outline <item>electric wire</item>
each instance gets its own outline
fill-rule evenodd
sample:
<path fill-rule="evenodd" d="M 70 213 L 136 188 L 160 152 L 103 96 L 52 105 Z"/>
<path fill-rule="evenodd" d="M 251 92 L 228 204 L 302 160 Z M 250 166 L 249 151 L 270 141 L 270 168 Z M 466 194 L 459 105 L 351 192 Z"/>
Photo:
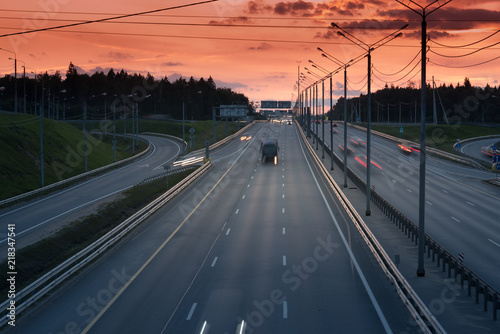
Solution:
<path fill-rule="evenodd" d="M 358 82 L 354 82 L 349 79 L 349 77 L 347 78 L 347 82 L 355 85 L 359 84 L 367 79 L 368 74 L 367 74 Z"/>
<path fill-rule="evenodd" d="M 477 44 L 486 40 L 492 37 L 498 33 L 500 32 L 500 30 L 497 30 L 497 31 L 486 37 L 474 42 L 468 44 L 462 45 L 455 45 L 457 46 L 450 45 L 446 45 L 438 42 L 431 38 L 430 40 L 431 42 L 436 44 L 439 46 L 447 48 L 464 48 Z"/>
<path fill-rule="evenodd" d="M 461 68 L 469 68 L 483 65 L 489 63 L 498 59 L 500 59 L 500 56 L 494 58 L 478 63 L 469 65 L 455 66 L 441 64 L 431 61 L 428 62 L 440 67 L 451 68 L 456 68 L 454 69 Z"/>
<path fill-rule="evenodd" d="M 261 38 L 247 38 L 225 37 L 182 35 L 167 35 L 157 34 L 135 33 L 123 33 L 87 31 L 69 30 L 56 30 L 52 32 L 63 33 L 92 34 L 102 35 L 121 36 L 141 37 L 166 38 L 194 39 L 214 40 L 233 41 L 265 42 L 282 43 L 305 44 L 318 44 L 318 41 L 296 40 L 265 39 Z M 323 44 L 332 45 L 350 45 L 352 44 L 341 42 L 322 42 Z"/>
<path fill-rule="evenodd" d="M 64 28 L 103 22 L 111 20 L 115 20 L 124 18 L 144 15 L 154 13 L 165 11 L 190 7 L 198 5 L 210 3 L 218 1 L 219 0 L 207 0 L 203 1 L 192 3 L 175 6 L 153 10 L 141 12 L 110 17 L 100 19 L 81 22 L 51 27 L 35 29 L 30 30 L 26 31 L 6 34 L 0 35 L 0 37 L 6 37 L 18 35 L 22 35 L 37 32 L 55 30 L 59 29 Z"/>
<path fill-rule="evenodd" d="M 411 65 L 416 58 L 421 54 L 421 49 L 420 49 L 413 59 L 406 65 L 401 70 L 391 74 L 387 74 L 380 71 L 373 65 L 372 66 L 373 70 L 383 75 L 388 76 L 393 76 L 398 74 L 402 72 Z M 419 60 L 419 64 L 421 61 L 422 60 Z"/>
<path fill-rule="evenodd" d="M 492 44 L 475 50 L 469 53 L 461 55 L 444 55 L 436 52 L 432 50 L 432 48 L 428 51 L 439 56 L 447 58 L 460 58 L 469 56 L 484 50 L 500 44 L 500 42 L 498 42 L 493 44 Z"/>
<path fill-rule="evenodd" d="M 274 29 L 278 28 L 291 29 L 302 29 L 306 28 L 309 29 L 328 28 L 328 26 L 322 26 L 324 27 L 318 25 L 314 26 L 296 25 L 268 25 L 246 24 L 222 23 L 217 22 L 201 23 L 193 23 L 171 22 L 162 22 L 130 21 L 106 21 L 98 23 L 114 24 L 141 25 L 177 26 L 204 27 L 221 27 L 244 28 L 270 28 Z M 52 19 L 45 19 L 46 21 L 57 22 L 69 22 L 84 23 L 88 21 L 72 19 Z M 13 19 L 8 17 L 0 17 L 0 19 Z M 4 27 L 2 29 L 8 29 L 10 28 Z"/>
<path fill-rule="evenodd" d="M 373 76 L 379 80 L 383 82 L 390 83 L 394 83 L 403 81 L 403 80 L 406 77 L 412 73 L 415 69 L 421 62 L 421 60 L 419 60 L 412 69 L 408 72 L 402 77 L 397 80 L 391 81 L 382 80 L 382 79 L 378 77 L 375 73 L 372 73 Z M 404 81 L 405 82 L 407 82 L 408 81 Z"/>

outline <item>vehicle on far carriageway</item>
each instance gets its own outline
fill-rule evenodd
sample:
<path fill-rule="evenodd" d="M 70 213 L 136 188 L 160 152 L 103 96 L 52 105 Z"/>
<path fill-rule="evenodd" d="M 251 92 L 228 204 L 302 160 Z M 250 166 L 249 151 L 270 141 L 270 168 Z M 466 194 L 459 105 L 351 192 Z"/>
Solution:
<path fill-rule="evenodd" d="M 496 143 L 488 146 L 486 147 L 482 147 L 481 150 L 484 154 L 492 157 L 494 155 L 500 155 L 500 141 Z M 496 150 L 492 149 L 496 147 Z"/>
<path fill-rule="evenodd" d="M 409 154 L 413 152 L 420 152 L 418 148 L 414 147 L 411 143 L 407 142 L 402 142 L 398 144 L 398 146 L 400 149 L 402 151 L 407 154 Z"/>

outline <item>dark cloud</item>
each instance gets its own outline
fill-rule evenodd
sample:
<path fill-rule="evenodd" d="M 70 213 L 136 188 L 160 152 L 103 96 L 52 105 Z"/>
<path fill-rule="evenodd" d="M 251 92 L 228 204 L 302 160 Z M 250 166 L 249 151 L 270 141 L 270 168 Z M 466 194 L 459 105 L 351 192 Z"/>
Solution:
<path fill-rule="evenodd" d="M 343 22 L 336 22 L 341 28 L 358 37 L 362 40 L 362 35 L 366 34 L 373 31 L 386 31 L 389 33 L 396 31 L 404 26 L 408 22 L 401 20 L 378 20 L 370 19 L 368 20 Z M 324 31 L 316 33 L 315 38 L 328 39 L 334 39 L 338 38 L 337 31 L 339 30 L 331 27 Z M 421 25 L 410 22 L 410 27 L 403 31 L 405 35 L 410 34 L 413 28 L 421 27 L 419 26 Z"/>
<path fill-rule="evenodd" d="M 268 50 L 272 48 L 272 46 L 270 44 L 266 43 L 262 43 L 257 47 L 250 47 L 249 50 Z"/>
<path fill-rule="evenodd" d="M 301 0 L 295 1 L 283 1 L 276 4 L 274 6 L 266 4 L 263 0 L 253 0 L 248 2 L 246 12 L 249 14 L 265 14 L 274 13 L 283 16 L 287 15 L 290 16 L 313 17 L 313 16 L 330 15 L 355 16 L 360 14 L 360 11 L 365 9 L 367 4 L 379 6 L 384 6 L 384 2 L 379 0 L 352 0 L 339 5 L 337 1 L 327 1 L 319 3 L 305 1 Z"/>
<path fill-rule="evenodd" d="M 125 61 L 130 60 L 134 58 L 134 56 L 128 53 L 127 53 L 111 51 L 108 54 L 109 57 L 116 61 Z"/>
<path fill-rule="evenodd" d="M 300 0 L 296 2 L 280 2 L 275 5 L 274 10 L 275 13 L 281 15 L 291 15 L 295 16 L 300 15 L 313 15 L 316 11 L 316 4 L 311 2 L 307 2 Z"/>
<path fill-rule="evenodd" d="M 165 66 L 169 67 L 180 66 L 184 65 L 183 63 L 177 62 L 165 62 L 161 64 L 161 66 Z"/>
<path fill-rule="evenodd" d="M 217 21 L 215 20 L 209 21 L 209 24 L 216 25 L 222 25 L 241 24 L 247 24 L 251 23 L 251 19 L 245 16 L 238 16 L 240 17 L 228 18 L 223 20 Z"/>
<path fill-rule="evenodd" d="M 248 3 L 246 12 L 250 14 L 257 14 L 268 13 L 272 11 L 273 7 L 272 6 L 265 3 L 264 0 L 257 0 L 253 1 L 249 1 Z"/>

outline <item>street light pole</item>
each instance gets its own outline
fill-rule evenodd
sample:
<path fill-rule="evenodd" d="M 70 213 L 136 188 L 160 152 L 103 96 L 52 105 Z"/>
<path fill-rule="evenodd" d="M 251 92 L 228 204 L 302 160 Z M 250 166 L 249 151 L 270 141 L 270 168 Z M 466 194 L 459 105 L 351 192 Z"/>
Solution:
<path fill-rule="evenodd" d="M 15 95 L 14 102 L 15 100 L 15 105 L 14 112 L 17 113 L 17 57 L 16 52 L 0 48 L 0 50 L 1 50 L 15 54 L 14 55 L 15 74 L 14 86 L 15 90 L 14 95 Z M 13 59 L 11 58 L 10 58 L 8 59 Z"/>
<path fill-rule="evenodd" d="M 23 64 L 23 97 L 24 95 L 23 102 L 23 111 L 25 115 L 26 113 L 26 69 L 25 62 L 20 60 Z"/>
<path fill-rule="evenodd" d="M 27 68 L 29 69 L 33 69 L 34 72 L 30 72 L 35 74 L 35 82 L 34 99 L 35 104 L 34 109 L 34 113 L 36 116 L 37 112 L 37 75 L 36 70 L 32 68 Z"/>
<path fill-rule="evenodd" d="M 41 110 L 40 113 L 39 125 L 40 141 L 40 161 L 41 181 L 41 187 L 44 187 L 44 167 L 43 148 L 43 113 Z M 35 104 L 35 109 L 36 107 L 36 102 Z"/>
<path fill-rule="evenodd" d="M 367 120 L 367 157 L 366 198 L 366 217 L 371 215 L 370 205 L 371 197 L 371 185 L 370 181 L 371 171 L 371 52 L 380 47 L 386 44 L 392 40 L 403 35 L 400 31 L 408 27 L 408 23 L 397 31 L 392 33 L 373 44 L 369 45 L 357 38 L 338 26 L 338 25 L 332 22 L 331 25 L 335 28 L 342 30 L 337 32 L 338 35 L 343 37 L 350 41 L 355 45 L 361 48 L 367 52 L 368 66 L 368 72 L 367 93 L 368 97 Z"/>
<path fill-rule="evenodd" d="M 113 162 L 116 162 L 116 110 L 115 106 L 117 104 L 113 102 Z"/>
<path fill-rule="evenodd" d="M 420 157 L 419 180 L 419 226 L 418 239 L 419 243 L 418 248 L 418 259 L 417 276 L 421 277 L 425 276 L 424 260 L 425 246 L 425 182 L 426 160 L 426 66 L 427 58 L 426 54 L 427 50 L 427 29 L 426 16 L 428 15 L 452 1 L 453 0 L 447 0 L 435 8 L 434 8 L 429 12 L 427 14 L 425 10 L 440 0 L 436 0 L 424 7 L 411 0 L 409 2 L 420 8 L 422 12 L 417 11 L 399 0 L 395 0 L 399 3 L 416 13 L 422 17 L 421 34 L 422 57 L 421 64 L 421 120 L 420 143 Z"/>
<path fill-rule="evenodd" d="M 344 67 L 344 149 L 344 188 L 348 188 L 347 181 L 347 137 L 347 68 L 356 60 L 352 58 L 349 62 L 345 63 L 339 60 L 325 51 L 318 47 L 317 49 L 322 52 L 322 56 L 335 63 L 340 66 L 340 68 L 331 73 L 330 81 L 334 74 L 338 73 L 339 69 Z M 333 168 L 333 154 L 332 156 L 332 170 Z M 333 135 L 332 137 L 332 147 L 333 145 Z M 332 130 L 333 128 L 333 119 L 332 121 Z M 333 109 L 333 106 L 330 108 Z M 332 90 L 332 84 L 331 87 Z"/>
<path fill-rule="evenodd" d="M 298 65 L 297 80 L 297 91 L 298 101 L 299 119 L 302 120 L 302 113 L 301 100 L 300 83 L 300 62 L 302 61 L 297 61 Z"/>
<path fill-rule="evenodd" d="M 85 171 L 86 173 L 88 169 L 87 160 L 87 133 L 86 129 L 87 115 L 87 107 L 86 98 L 84 98 L 83 113 L 84 121 L 83 125 L 84 139 L 84 159 Z"/>

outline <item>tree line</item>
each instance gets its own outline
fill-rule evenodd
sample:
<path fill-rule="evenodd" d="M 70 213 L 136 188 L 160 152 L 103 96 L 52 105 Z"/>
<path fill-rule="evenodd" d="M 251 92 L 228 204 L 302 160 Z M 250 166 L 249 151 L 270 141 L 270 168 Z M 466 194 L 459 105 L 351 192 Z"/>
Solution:
<path fill-rule="evenodd" d="M 433 123 L 435 119 L 437 123 L 459 124 L 468 123 L 500 123 L 500 87 L 476 87 L 471 84 L 469 78 L 465 78 L 463 83 L 436 86 L 434 91 L 429 83 L 426 88 L 426 122 Z M 398 123 L 412 123 L 420 122 L 421 98 L 421 90 L 413 85 L 406 87 L 386 86 L 382 89 L 374 92 L 371 97 L 371 122 Z M 366 113 L 368 99 L 366 93 L 361 96 L 347 99 L 347 108 L 348 120 L 354 122 L 366 122 Z M 329 116 L 338 119 L 344 119 L 344 98 L 341 97 L 329 112 Z M 434 103 L 436 107 L 436 113 L 434 114 Z"/>
<path fill-rule="evenodd" d="M 251 108 L 248 98 L 243 94 L 235 92 L 229 88 L 223 87 L 217 87 L 212 77 L 196 79 L 192 77 L 188 79 L 181 77 L 172 82 L 166 77 L 156 79 L 149 73 L 145 76 L 141 74 L 129 74 L 123 70 L 116 72 L 111 68 L 107 73 L 98 71 L 91 75 L 84 73 L 80 74 L 74 64 L 70 63 L 63 79 L 59 70 L 52 74 L 45 73 L 37 74 L 35 78 L 24 78 L 18 72 L 16 81 L 13 75 L 6 75 L 0 79 L 0 110 L 15 111 L 15 92 L 17 83 L 17 113 L 40 114 L 41 110 L 46 117 L 69 120 L 83 118 L 83 104 L 85 100 L 87 108 L 87 117 L 91 119 L 104 119 L 105 111 L 109 118 L 112 114 L 113 110 L 121 112 L 129 112 L 138 105 L 140 116 L 155 114 L 174 119 L 182 119 L 184 113 L 185 119 L 202 120 L 212 118 L 212 107 L 236 104 L 249 106 L 249 112 Z"/>

